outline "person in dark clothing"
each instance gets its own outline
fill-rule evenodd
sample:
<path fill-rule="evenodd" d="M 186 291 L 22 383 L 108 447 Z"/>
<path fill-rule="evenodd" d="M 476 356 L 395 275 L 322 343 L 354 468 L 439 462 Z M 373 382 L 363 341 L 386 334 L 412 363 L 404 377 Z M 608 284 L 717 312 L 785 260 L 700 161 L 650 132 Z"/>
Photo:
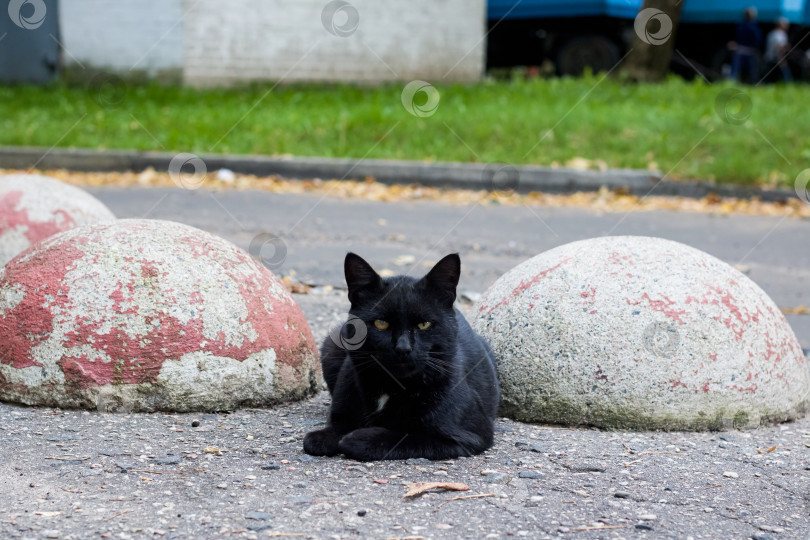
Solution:
<path fill-rule="evenodd" d="M 743 11 L 743 22 L 737 25 L 735 41 L 729 44 L 734 50 L 732 63 L 731 78 L 737 80 L 741 80 L 744 71 L 749 82 L 754 85 L 758 76 L 757 54 L 762 42 L 762 33 L 756 20 L 757 14 L 756 8 L 750 7 Z"/>

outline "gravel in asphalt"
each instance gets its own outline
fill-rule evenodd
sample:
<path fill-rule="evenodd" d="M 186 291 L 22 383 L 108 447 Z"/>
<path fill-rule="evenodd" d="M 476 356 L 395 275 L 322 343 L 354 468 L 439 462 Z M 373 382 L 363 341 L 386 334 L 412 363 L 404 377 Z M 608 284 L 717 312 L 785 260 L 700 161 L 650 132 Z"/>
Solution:
<path fill-rule="evenodd" d="M 0 403 L 0 538 L 264 538 L 277 537 L 328 538 L 809 538 L 810 419 L 748 431 L 698 433 L 609 431 L 523 424 L 506 419 L 498 420 L 495 446 L 480 456 L 437 462 L 417 460 L 363 464 L 338 458 L 316 458 L 302 454 L 302 436 L 325 421 L 329 399 L 325 391 L 308 400 L 267 410 L 241 410 L 226 414 L 122 414 L 30 408 Z M 245 247 L 259 231 L 280 231 L 289 249 L 282 273 L 292 273 L 322 287 L 319 294 L 295 295 L 320 340 L 348 307 L 340 286 L 340 261 L 348 248 L 365 253 L 373 263 L 402 269 L 393 262 L 403 255 L 426 259 L 457 249 L 467 263 L 462 284 L 474 294 L 516 263 L 556 244 L 608 232 L 656 234 L 690 243 L 730 262 L 748 265 L 750 274 L 783 306 L 806 302 L 810 253 L 803 249 L 810 222 L 767 217 L 717 217 L 662 212 L 635 214 L 619 222 L 620 215 L 569 209 L 540 209 L 539 218 L 526 209 L 484 206 L 451 207 L 433 203 L 375 203 L 249 192 L 210 193 L 104 188 L 92 191 L 121 217 L 157 217 L 181 221 L 220 234 Z M 436 490 L 411 498 L 403 497 L 413 482 L 454 482 L 468 485 L 467 491 Z M 807 348 L 810 325 L 796 330 Z"/>
<path fill-rule="evenodd" d="M 341 458 L 315 458 L 302 453 L 302 436 L 325 420 L 330 396 L 325 391 L 311 399 L 266 410 L 241 410 L 227 414 L 123 414 L 57 410 L 0 405 L 0 437 L 4 447 L 0 465 L 0 538 L 267 538 L 271 535 L 300 535 L 304 538 L 720 538 L 805 538 L 810 535 L 808 481 L 810 477 L 810 419 L 744 432 L 703 433 L 607 431 L 523 424 L 506 419 L 498 420 L 495 447 L 479 456 L 436 462 L 418 459 L 401 462 L 357 463 Z M 320 339 L 347 305 L 342 295 L 296 296 Z M 463 492 L 435 490 L 418 497 L 402 498 L 413 482 L 461 482 L 470 488 Z"/>

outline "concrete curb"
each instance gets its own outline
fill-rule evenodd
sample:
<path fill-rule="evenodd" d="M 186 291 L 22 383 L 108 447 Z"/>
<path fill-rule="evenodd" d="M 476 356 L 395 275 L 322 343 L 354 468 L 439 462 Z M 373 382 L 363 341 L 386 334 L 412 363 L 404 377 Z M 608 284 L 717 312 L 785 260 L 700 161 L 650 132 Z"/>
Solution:
<path fill-rule="evenodd" d="M 384 184 L 419 184 L 427 186 L 477 190 L 486 189 L 514 189 L 520 192 L 570 193 L 580 191 L 595 191 L 604 186 L 610 189 L 622 189 L 634 195 L 664 195 L 700 198 L 712 193 L 730 197 L 757 197 L 768 202 L 798 197 L 795 192 L 785 189 L 771 189 L 693 181 L 676 181 L 665 178 L 660 172 L 624 169 L 594 171 L 526 165 L 441 162 L 431 163 L 395 160 L 287 157 L 276 157 L 251 155 L 199 154 L 209 171 L 226 168 L 238 173 L 261 175 L 275 175 L 296 179 L 318 178 L 327 179 L 363 179 L 369 176 Z M 82 171 L 139 171 L 151 167 L 157 170 L 167 170 L 175 154 L 163 152 L 75 149 L 0 146 L 0 168 L 26 169 L 31 168 Z"/>

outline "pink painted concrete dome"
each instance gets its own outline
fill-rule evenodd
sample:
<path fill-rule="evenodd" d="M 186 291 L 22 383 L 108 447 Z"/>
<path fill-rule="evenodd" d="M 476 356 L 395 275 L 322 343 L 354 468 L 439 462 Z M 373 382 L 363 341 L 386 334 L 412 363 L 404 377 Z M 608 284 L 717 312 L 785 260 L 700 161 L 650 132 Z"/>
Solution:
<path fill-rule="evenodd" d="M 779 308 L 755 283 L 729 265 L 701 251 L 673 241 L 644 237 L 603 237 L 565 244 L 522 263 L 497 280 L 475 306 L 473 326 L 490 341 L 497 357 L 502 391 L 501 413 L 522 421 L 637 429 L 731 429 L 796 418 L 807 411 L 810 392 L 810 375 L 800 344 Z"/>
<path fill-rule="evenodd" d="M 48 177 L 38 175 L 19 174 L 0 176 L 0 266 L 4 265 L 15 256 L 37 242 L 57 233 L 82 225 L 97 223 L 111 222 L 116 218 L 105 205 L 83 190 Z"/>
<path fill-rule="evenodd" d="M 320 386 L 320 370 L 314 338 L 300 308 L 279 280 L 245 251 L 216 236 L 179 223 L 154 220 L 121 220 L 108 224 L 86 225 L 53 236 L 25 251 L 0 271 L 0 399 L 33 405 L 136 411 L 228 410 L 242 406 L 259 407 L 308 396 Z"/>

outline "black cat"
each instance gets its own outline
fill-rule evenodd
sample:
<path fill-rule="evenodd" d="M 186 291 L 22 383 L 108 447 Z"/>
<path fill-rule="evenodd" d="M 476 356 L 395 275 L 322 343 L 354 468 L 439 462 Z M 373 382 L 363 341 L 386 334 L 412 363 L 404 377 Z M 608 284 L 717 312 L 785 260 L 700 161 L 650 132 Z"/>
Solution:
<path fill-rule="evenodd" d="M 325 339 L 321 351 L 321 360 L 332 403 L 326 428 L 308 433 L 304 440 L 304 452 L 313 455 L 334 455 L 341 453 L 352 459 L 364 461 L 416 458 L 445 459 L 481 453 L 492 445 L 494 424 L 499 401 L 499 389 L 493 353 L 485 340 L 474 332 L 462 314 L 453 307 L 460 274 L 460 257 L 456 254 L 448 255 L 436 264 L 423 279 L 400 276 L 384 279 L 361 257 L 350 252 L 346 257 L 344 267 L 350 303 L 349 320 L 341 329 Z"/>

